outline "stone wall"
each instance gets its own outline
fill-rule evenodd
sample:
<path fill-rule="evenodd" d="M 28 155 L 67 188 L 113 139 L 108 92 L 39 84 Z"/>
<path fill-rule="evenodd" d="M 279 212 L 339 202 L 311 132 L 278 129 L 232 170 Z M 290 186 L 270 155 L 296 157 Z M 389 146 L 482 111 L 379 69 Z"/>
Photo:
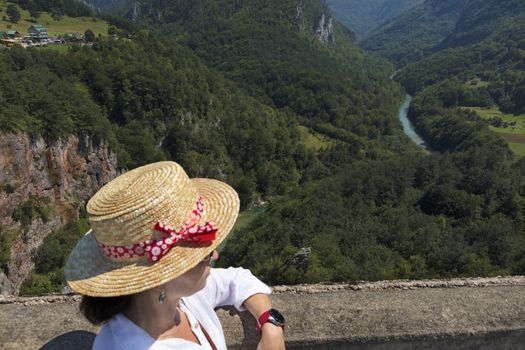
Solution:
<path fill-rule="evenodd" d="M 462 349 L 466 348 L 507 349 L 525 348 L 525 277 L 487 278 L 431 281 L 402 281 L 366 283 L 294 286 L 273 287 L 272 303 L 287 317 L 286 336 L 287 349 L 398 349 L 415 348 Z M 79 296 L 49 296 L 38 298 L 0 298 L 0 349 L 89 349 L 97 329 L 84 321 L 77 311 Z M 246 313 L 237 314 L 231 310 L 218 310 L 230 349 L 255 349 L 258 337 L 254 329 L 254 320 Z"/>

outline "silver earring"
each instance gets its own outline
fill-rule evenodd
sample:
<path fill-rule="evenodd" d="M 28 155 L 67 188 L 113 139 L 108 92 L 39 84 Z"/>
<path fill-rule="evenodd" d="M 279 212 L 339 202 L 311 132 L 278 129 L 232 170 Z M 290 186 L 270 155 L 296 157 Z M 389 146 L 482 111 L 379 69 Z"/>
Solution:
<path fill-rule="evenodd" d="M 159 303 L 162 304 L 164 303 L 166 296 L 165 292 L 166 291 L 162 290 L 159 296 Z"/>

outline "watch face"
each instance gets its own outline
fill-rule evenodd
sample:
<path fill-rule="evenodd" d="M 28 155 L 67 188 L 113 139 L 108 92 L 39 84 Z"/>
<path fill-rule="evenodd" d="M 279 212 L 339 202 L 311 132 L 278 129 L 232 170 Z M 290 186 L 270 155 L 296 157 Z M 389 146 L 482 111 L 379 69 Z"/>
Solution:
<path fill-rule="evenodd" d="M 270 318 L 274 320 L 276 322 L 271 322 L 277 325 L 284 325 L 285 321 L 285 320 L 282 314 L 277 310 L 272 308 L 272 309 L 269 310 Z"/>

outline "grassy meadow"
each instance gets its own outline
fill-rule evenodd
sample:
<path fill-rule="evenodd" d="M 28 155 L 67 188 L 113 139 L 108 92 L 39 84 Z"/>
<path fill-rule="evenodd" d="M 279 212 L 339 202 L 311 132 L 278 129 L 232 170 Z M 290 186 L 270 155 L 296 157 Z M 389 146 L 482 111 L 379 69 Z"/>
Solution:
<path fill-rule="evenodd" d="M 500 127 L 498 127 L 491 125 L 490 129 L 496 133 L 508 143 L 512 151 L 518 156 L 525 156 L 525 114 L 520 115 L 506 114 L 502 112 L 496 107 L 487 108 L 479 107 L 465 107 L 465 109 L 469 109 L 475 111 L 480 118 L 488 120 L 495 118 L 500 118 L 503 123 L 508 125 Z"/>
<path fill-rule="evenodd" d="M 52 18 L 51 14 L 46 12 L 42 12 L 36 21 L 30 16 L 28 11 L 24 10 L 19 7 L 21 18 L 18 23 L 13 23 L 9 21 L 6 11 L 9 2 L 5 0 L 0 0 L 0 31 L 6 32 L 11 29 L 16 30 L 23 36 L 28 34 L 28 28 L 32 25 L 37 23 L 42 25 L 47 28 L 49 37 L 51 38 L 58 34 L 73 34 L 78 33 L 83 34 L 88 29 L 90 29 L 97 35 L 107 36 L 108 23 L 99 19 L 83 17 L 77 18 L 62 16 L 60 20 L 57 21 Z"/>
<path fill-rule="evenodd" d="M 304 126 L 298 126 L 301 139 L 301 142 L 306 148 L 311 149 L 318 151 L 322 149 L 325 149 L 335 144 L 335 141 L 326 136 L 315 132 Z"/>
<path fill-rule="evenodd" d="M 479 78 L 473 78 L 466 83 L 466 86 L 475 89 L 484 88 L 489 86 L 489 82 L 487 81 L 485 81 Z"/>
<path fill-rule="evenodd" d="M 234 226 L 233 230 L 238 230 L 247 226 L 258 216 L 268 209 L 265 207 L 254 207 L 254 208 L 240 212 L 236 222 Z"/>

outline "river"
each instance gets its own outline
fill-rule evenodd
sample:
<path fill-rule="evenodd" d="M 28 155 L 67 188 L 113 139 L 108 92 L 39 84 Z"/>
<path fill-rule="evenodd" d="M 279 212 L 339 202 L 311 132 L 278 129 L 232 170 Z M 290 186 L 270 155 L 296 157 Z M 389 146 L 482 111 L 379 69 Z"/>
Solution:
<path fill-rule="evenodd" d="M 417 134 L 411 122 L 408 118 L 408 112 L 409 108 L 412 98 L 411 96 L 407 94 L 403 103 L 400 108 L 398 116 L 402 124 L 404 133 L 414 142 L 420 146 L 428 152 L 428 147 L 424 140 Z"/>

